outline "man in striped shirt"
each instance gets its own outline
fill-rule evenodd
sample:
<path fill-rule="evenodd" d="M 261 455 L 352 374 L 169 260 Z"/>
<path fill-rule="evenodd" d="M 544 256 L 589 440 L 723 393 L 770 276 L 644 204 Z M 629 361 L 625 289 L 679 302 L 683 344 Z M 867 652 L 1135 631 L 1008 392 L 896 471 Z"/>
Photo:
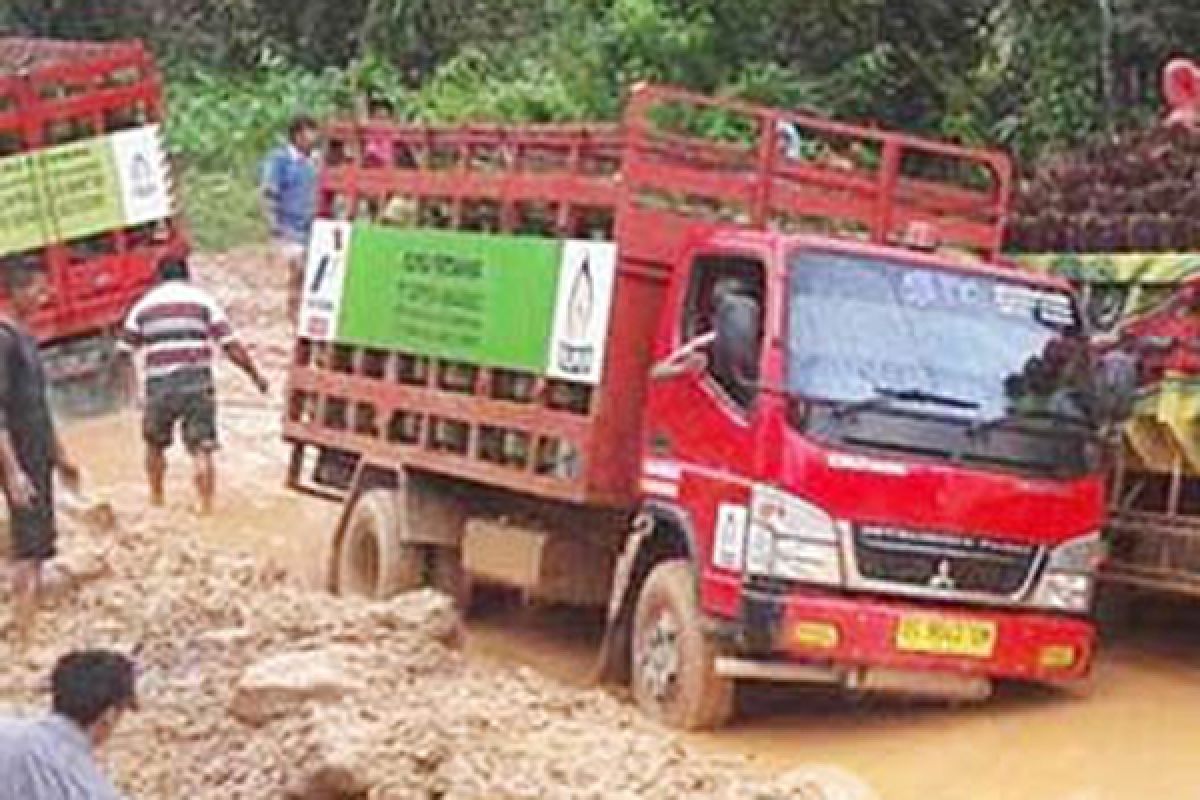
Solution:
<path fill-rule="evenodd" d="M 264 395 L 270 387 L 245 348 L 238 340 L 223 310 L 209 293 L 190 283 L 189 270 L 185 260 L 170 258 L 159 265 L 159 285 L 144 296 L 131 310 L 122 329 L 121 346 L 127 376 L 135 376 L 131 356 L 138 349 L 144 354 L 145 402 L 142 432 L 147 446 L 146 467 L 152 505 L 162 505 L 164 499 L 165 451 L 173 443 L 175 427 L 180 424 L 184 442 L 194 461 L 200 512 L 207 515 L 212 509 L 216 481 L 213 453 L 217 448 L 216 405 L 213 363 L 217 345 L 233 363 L 245 372 Z"/>

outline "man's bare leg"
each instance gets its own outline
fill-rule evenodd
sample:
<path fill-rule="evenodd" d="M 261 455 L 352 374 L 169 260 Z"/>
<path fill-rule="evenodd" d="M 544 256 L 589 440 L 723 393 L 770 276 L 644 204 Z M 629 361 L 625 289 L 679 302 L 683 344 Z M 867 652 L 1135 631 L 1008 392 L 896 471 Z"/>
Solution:
<path fill-rule="evenodd" d="M 288 314 L 290 323 L 294 326 L 298 323 L 303 291 L 304 265 L 301 256 L 287 259 L 286 265 L 288 286 L 287 291 Z"/>
<path fill-rule="evenodd" d="M 12 573 L 13 619 L 16 644 L 20 650 L 26 649 L 31 639 L 40 598 L 41 578 L 41 562 L 36 560 L 19 560 L 14 563 Z"/>
<path fill-rule="evenodd" d="M 164 487 L 167 464 L 164 450 L 154 447 L 147 447 L 145 464 L 150 493 L 150 504 L 156 507 L 163 507 L 165 500 Z"/>
<path fill-rule="evenodd" d="M 215 464 L 212 452 L 207 450 L 200 450 L 193 455 L 195 471 L 194 479 L 199 499 L 199 513 L 206 516 L 211 514 L 213 510 L 216 484 Z"/>

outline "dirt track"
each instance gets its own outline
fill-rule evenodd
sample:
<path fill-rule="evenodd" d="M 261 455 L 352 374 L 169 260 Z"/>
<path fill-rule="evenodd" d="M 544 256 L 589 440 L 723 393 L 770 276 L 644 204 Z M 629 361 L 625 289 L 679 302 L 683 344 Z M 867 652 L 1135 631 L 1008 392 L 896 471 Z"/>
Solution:
<path fill-rule="evenodd" d="M 987 800 L 1147 798 L 1200 798 L 1200 780 L 1194 765 L 1200 745 L 1200 636 L 1193 634 L 1197 608 L 1183 608 L 1175 617 L 1111 627 L 1090 692 L 1076 695 L 1026 689 L 1004 690 L 993 702 L 971 709 L 920 708 L 851 701 L 827 694 L 772 690 L 749 691 L 742 699 L 743 715 L 730 730 L 694 740 L 703 751 L 751 756 L 765 772 L 778 772 L 803 763 L 834 763 L 862 776 L 889 800 Z M 189 514 L 190 493 L 182 459 L 170 475 L 170 508 L 164 513 L 181 529 L 209 541 L 255 553 L 300 574 L 308 574 L 315 543 L 332 522 L 334 508 L 282 490 L 285 451 L 279 441 L 278 402 L 288 344 L 277 311 L 283 305 L 278 285 L 261 274 L 262 261 L 251 254 L 205 262 L 201 279 L 222 275 L 218 288 L 252 348 L 267 362 L 277 385 L 269 402 L 255 396 L 248 384 L 227 368 L 223 377 L 221 494 L 217 516 L 199 522 Z M 531 665 L 569 684 L 587 673 L 597 626 L 581 617 L 494 610 L 473 623 L 468 650 L 478 656 Z M 139 507 L 141 492 L 136 418 L 126 415 L 72 426 L 67 438 L 97 488 L 127 510 Z"/>

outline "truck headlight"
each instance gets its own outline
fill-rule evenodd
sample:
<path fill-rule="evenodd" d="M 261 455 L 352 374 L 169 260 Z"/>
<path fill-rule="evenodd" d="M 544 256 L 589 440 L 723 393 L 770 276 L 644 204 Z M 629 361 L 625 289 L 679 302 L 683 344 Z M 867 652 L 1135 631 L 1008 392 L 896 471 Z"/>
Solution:
<path fill-rule="evenodd" d="M 1088 611 L 1091 607 L 1094 590 L 1096 571 L 1105 556 L 1106 550 L 1100 534 L 1096 533 L 1071 540 L 1051 550 L 1041 578 L 1033 592 L 1031 603 L 1042 608 L 1079 613 Z"/>
<path fill-rule="evenodd" d="M 837 526 L 831 516 L 818 507 L 788 493 L 767 487 L 755 487 L 752 496 L 746 558 L 746 572 L 752 575 L 769 576 L 793 581 L 829 585 L 839 585 L 843 582 Z"/>

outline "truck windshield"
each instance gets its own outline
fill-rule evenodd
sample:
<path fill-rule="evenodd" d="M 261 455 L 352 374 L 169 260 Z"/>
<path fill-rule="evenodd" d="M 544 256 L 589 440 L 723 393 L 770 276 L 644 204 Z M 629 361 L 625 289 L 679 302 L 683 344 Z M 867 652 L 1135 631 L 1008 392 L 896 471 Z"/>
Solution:
<path fill-rule="evenodd" d="M 1087 371 L 1074 303 L 1066 292 L 990 276 L 938 269 L 887 259 L 805 250 L 792 256 L 789 281 L 788 388 L 795 395 L 832 404 L 845 410 L 892 408 L 957 416 L 991 425 L 1012 416 L 1049 419 L 1082 415 L 1082 375 Z"/>

